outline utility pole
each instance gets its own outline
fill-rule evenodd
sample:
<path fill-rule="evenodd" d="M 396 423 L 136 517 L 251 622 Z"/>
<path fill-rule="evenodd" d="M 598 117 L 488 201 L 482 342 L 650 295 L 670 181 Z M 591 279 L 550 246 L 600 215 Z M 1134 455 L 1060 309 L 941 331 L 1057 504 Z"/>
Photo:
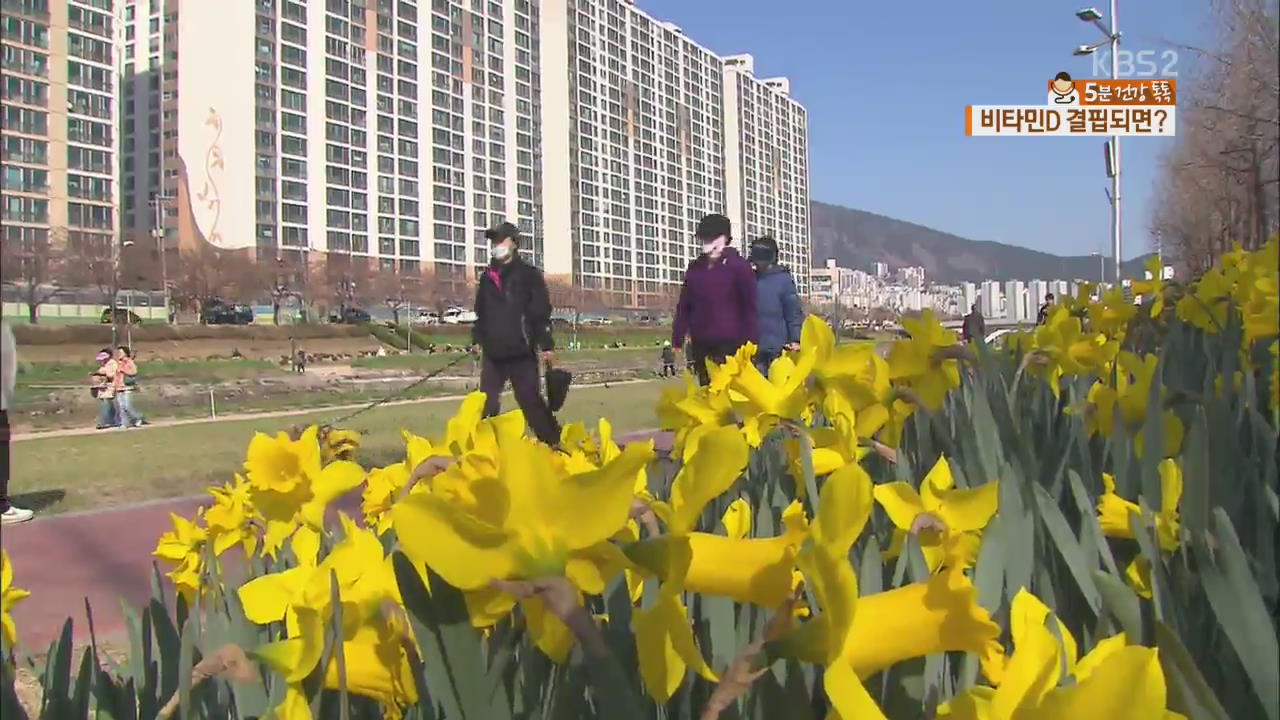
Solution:
<path fill-rule="evenodd" d="M 164 299 L 165 319 L 168 324 L 170 315 L 170 300 L 167 273 L 167 237 L 163 217 L 164 203 L 173 200 L 171 196 L 158 193 L 152 195 L 151 201 L 153 208 L 153 232 L 159 256 L 159 264 L 162 294 Z"/>

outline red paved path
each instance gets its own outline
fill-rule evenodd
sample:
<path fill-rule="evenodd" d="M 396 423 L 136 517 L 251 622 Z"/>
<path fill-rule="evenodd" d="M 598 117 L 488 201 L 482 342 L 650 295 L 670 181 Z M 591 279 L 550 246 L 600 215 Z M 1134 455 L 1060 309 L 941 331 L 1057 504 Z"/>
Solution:
<path fill-rule="evenodd" d="M 44 652 L 68 617 L 73 618 L 76 642 L 89 640 L 84 605 L 86 596 L 92 606 L 95 632 L 99 640 L 121 636 L 125 628 L 121 605 L 123 601 L 136 609 L 149 600 L 153 550 L 160 535 L 171 527 L 170 512 L 190 517 L 207 496 L 197 496 L 101 510 L 42 517 L 26 524 L 4 528 L 0 535 L 0 542 L 14 566 L 14 585 L 30 591 L 32 596 L 17 604 L 13 612 L 22 648 L 29 653 Z M 351 514 L 359 514 L 359 495 L 353 494 L 341 499 L 335 506 Z M 648 433 L 631 433 L 618 438 L 623 443 L 652 436 Z M 669 447 L 669 435 L 659 434 L 656 439 L 660 448 Z"/>

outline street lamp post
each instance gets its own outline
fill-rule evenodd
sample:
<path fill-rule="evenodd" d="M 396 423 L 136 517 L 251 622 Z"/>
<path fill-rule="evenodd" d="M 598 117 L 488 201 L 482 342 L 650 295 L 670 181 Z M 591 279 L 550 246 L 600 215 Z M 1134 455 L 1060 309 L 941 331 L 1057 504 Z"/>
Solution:
<path fill-rule="evenodd" d="M 1122 242 L 1120 174 L 1120 136 L 1112 136 L 1109 140 L 1108 157 L 1109 161 L 1107 170 L 1112 182 L 1111 193 L 1111 221 L 1112 247 L 1115 281 L 1118 286 L 1121 282 Z M 1119 60 L 1117 56 L 1121 37 L 1117 23 L 1116 0 L 1111 0 L 1109 9 L 1110 13 L 1109 24 L 1103 22 L 1102 14 L 1094 8 L 1087 8 L 1077 11 L 1076 16 L 1082 21 L 1092 23 L 1106 36 L 1106 40 L 1092 45 L 1079 46 L 1075 52 L 1076 55 L 1089 55 L 1105 44 L 1110 46 L 1110 72 L 1112 81 L 1119 79 Z"/>

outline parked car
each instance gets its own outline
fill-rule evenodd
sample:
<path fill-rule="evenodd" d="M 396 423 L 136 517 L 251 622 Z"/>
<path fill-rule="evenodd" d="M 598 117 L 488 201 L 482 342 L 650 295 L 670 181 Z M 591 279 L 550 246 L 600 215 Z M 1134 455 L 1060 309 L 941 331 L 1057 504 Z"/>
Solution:
<path fill-rule="evenodd" d="M 434 311 L 428 311 L 424 310 L 417 313 L 416 317 L 411 322 L 416 325 L 439 325 L 441 322 L 440 314 Z"/>
<path fill-rule="evenodd" d="M 201 322 L 210 325 L 224 324 L 235 325 L 245 325 L 254 323 L 254 312 L 251 306 L 240 304 L 230 304 L 215 300 L 206 302 L 203 306 L 201 312 Z"/>
<path fill-rule="evenodd" d="M 115 308 L 115 323 L 132 325 L 141 324 L 142 320 L 140 316 L 126 308 Z M 104 308 L 101 314 L 100 324 L 112 324 L 111 308 Z"/>
<path fill-rule="evenodd" d="M 612 320 L 602 316 L 582 316 L 579 324 L 591 326 L 606 326 L 612 324 Z"/>
<path fill-rule="evenodd" d="M 472 324 L 477 321 L 477 316 L 473 311 L 458 307 L 451 307 L 445 311 L 442 317 L 443 323 L 453 325 Z"/>
<path fill-rule="evenodd" d="M 361 308 L 349 307 L 342 310 L 340 314 L 330 316 L 330 323 L 353 324 L 361 324 L 370 322 L 371 318 L 370 314 Z"/>

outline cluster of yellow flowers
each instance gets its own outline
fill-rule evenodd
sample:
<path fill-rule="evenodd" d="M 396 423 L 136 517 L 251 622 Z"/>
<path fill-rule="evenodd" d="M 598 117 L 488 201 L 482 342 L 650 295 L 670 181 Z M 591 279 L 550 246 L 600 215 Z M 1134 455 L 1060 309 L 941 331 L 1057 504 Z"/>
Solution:
<path fill-rule="evenodd" d="M 588 600 L 621 576 L 630 592 L 638 665 L 646 691 L 658 702 L 669 700 L 691 671 L 713 682 L 720 678 L 700 649 L 685 605 L 691 595 L 722 597 L 772 611 L 770 652 L 823 667 L 825 692 L 840 717 L 884 718 L 862 680 L 907 659 L 959 650 L 979 657 L 986 681 L 940 707 L 939 718 L 1179 717 L 1165 709 L 1165 681 L 1155 649 L 1128 644 L 1123 634 L 1104 638 L 1082 655 L 1073 634 L 1029 591 L 1018 592 L 1010 611 L 1011 653 L 999 641 L 1002 630 L 981 605 L 970 575 L 985 528 L 999 509 L 1000 479 L 960 488 L 944 455 L 920 481 L 874 484 L 860 462 L 869 451 L 892 458 L 912 413 L 940 409 L 961 380 L 961 363 L 969 353 L 930 311 L 903 321 L 910 338 L 894 342 L 883 354 L 871 343 L 838 344 L 830 327 L 814 316 L 805 321 L 799 350 L 774 361 L 766 374 L 755 368 L 751 344 L 711 371 L 708 388 L 687 382 L 664 393 L 658 408 L 663 428 L 672 431 L 679 470 L 665 496 L 655 495 L 648 474 L 656 455 L 652 440 L 619 445 L 608 422 L 567 425 L 558 450 L 528 439 L 519 411 L 484 419 L 482 394 L 469 395 L 438 439 L 404 432 L 404 459 L 367 471 L 353 461 L 360 435 L 327 427 L 253 438 L 235 480 L 211 490 L 211 503 L 190 519 L 176 516 L 154 551 L 187 597 L 210 591 L 209 566 L 233 548 L 271 569 L 238 588 L 246 618 L 279 634 L 254 654 L 282 676 L 289 687 L 275 716 L 289 720 L 310 718 L 309 677 L 381 702 L 386 717 L 397 717 L 419 698 L 412 659 L 420 654 L 409 628 L 390 550 L 402 552 L 428 586 L 434 576 L 462 592 L 474 627 L 491 628 L 517 610 L 534 645 L 560 663 L 578 642 L 591 653 L 592 633 L 611 619 L 590 614 Z M 1116 290 L 1092 302 L 1085 293 L 1054 308 L 1043 325 L 1013 341 L 1057 393 L 1064 376 L 1098 376 L 1087 397 L 1089 431 L 1110 435 L 1117 420 L 1133 431 L 1142 428 L 1159 367 L 1157 357 L 1121 350 L 1129 327 L 1141 311 Z M 1233 255 L 1177 302 L 1177 316 L 1212 333 L 1225 325 L 1225 298 L 1240 306 L 1247 343 L 1275 341 L 1276 242 L 1256 253 Z M 895 529 L 883 560 L 895 559 L 913 537 L 923 552 L 928 578 L 863 596 L 850 555 L 878 504 Z M 780 429 L 794 485 L 790 503 L 769 524 L 778 532 L 753 535 L 753 518 L 766 517 L 736 490 L 754 452 Z M 1167 553 L 1180 547 L 1181 470 L 1173 458 L 1159 463 L 1163 507 L 1154 515 L 1158 546 Z M 1131 539 L 1139 505 L 1118 495 L 1114 480 L 1105 474 L 1097 517 L 1105 535 Z M 11 569 L 6 555 L 1 565 L 5 645 L 13 643 Z M 1163 317 L 1165 288 L 1157 273 L 1140 288 L 1150 317 Z M 360 517 L 326 521 L 335 500 L 360 490 Z M 1164 457 L 1176 456 L 1184 430 L 1175 413 L 1165 411 Z M 1150 595 L 1150 567 L 1136 560 L 1126 572 L 1138 592 Z M 712 505 L 727 506 L 718 530 L 706 530 L 702 515 Z M 331 627 L 342 636 L 328 656 L 324 652 Z"/>
<path fill-rule="evenodd" d="M 1179 298 L 1172 305 L 1176 318 L 1213 335 L 1224 331 L 1229 325 L 1229 313 L 1234 307 L 1241 329 L 1240 368 L 1233 379 L 1238 387 L 1242 373 L 1255 370 L 1253 349 L 1265 343 L 1273 357 L 1280 349 L 1280 239 L 1274 238 L 1257 251 L 1245 252 L 1238 247 L 1189 287 L 1176 287 L 1164 281 L 1159 258 L 1152 258 L 1147 265 L 1149 279 L 1132 282 L 1131 291 L 1142 303 L 1141 307 L 1126 299 L 1123 287 L 1108 288 L 1097 301 L 1090 298 L 1094 287 L 1083 283 L 1075 298 L 1066 297 L 1050 310 L 1044 323 L 1033 330 L 1014 334 L 1007 346 L 1025 356 L 1028 370 L 1045 378 L 1056 396 L 1064 378 L 1097 377 L 1089 391 L 1084 412 L 1089 430 L 1110 436 L 1114 428 L 1117 408 L 1127 430 L 1135 437 L 1136 452 L 1142 454 L 1144 443 L 1140 430 L 1145 421 L 1152 384 L 1161 385 L 1157 376 L 1158 356 L 1150 354 L 1141 355 L 1121 349 L 1134 320 L 1144 316 L 1152 322 L 1166 321 L 1166 296 Z M 1166 407 L 1162 420 L 1165 456 L 1177 455 L 1185 431 L 1177 415 Z M 1270 403 L 1273 410 L 1280 407 L 1280 375 L 1273 361 Z"/>

